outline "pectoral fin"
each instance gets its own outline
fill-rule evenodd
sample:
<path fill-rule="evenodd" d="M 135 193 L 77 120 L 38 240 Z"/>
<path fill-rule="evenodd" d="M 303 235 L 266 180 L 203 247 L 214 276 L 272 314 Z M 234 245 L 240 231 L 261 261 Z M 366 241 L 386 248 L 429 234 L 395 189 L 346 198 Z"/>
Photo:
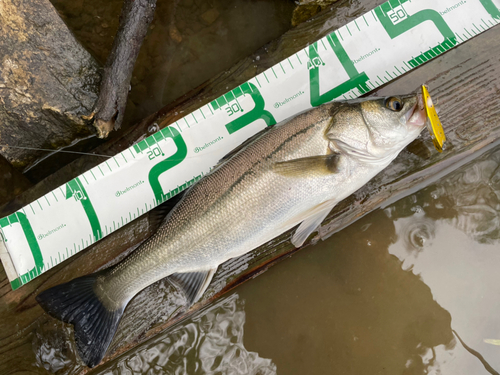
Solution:
<path fill-rule="evenodd" d="M 216 271 L 216 267 L 215 269 L 201 270 L 196 272 L 182 273 L 177 273 L 173 274 L 168 278 L 178 286 L 182 289 L 186 296 L 190 305 L 197 301 L 203 294 L 206 290 L 210 283 Z"/>
<path fill-rule="evenodd" d="M 291 240 L 292 244 L 296 247 L 302 246 L 309 236 L 316 230 L 332 209 L 335 205 L 335 202 L 331 202 L 330 204 L 326 204 L 318 211 L 304 220 L 297 229 Z"/>
<path fill-rule="evenodd" d="M 286 176 L 299 177 L 302 175 L 309 175 L 312 173 L 317 173 L 330 174 L 338 172 L 337 166 L 339 158 L 339 154 L 332 154 L 330 155 L 323 155 L 294 159 L 289 161 L 279 162 L 274 165 L 274 171 L 279 174 Z"/>

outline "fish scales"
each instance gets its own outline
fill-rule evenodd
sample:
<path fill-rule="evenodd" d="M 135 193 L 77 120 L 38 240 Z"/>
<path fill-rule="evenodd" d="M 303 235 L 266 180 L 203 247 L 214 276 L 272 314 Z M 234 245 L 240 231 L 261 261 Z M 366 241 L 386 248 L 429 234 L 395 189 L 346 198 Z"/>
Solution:
<path fill-rule="evenodd" d="M 329 107 L 325 106 L 316 111 L 303 114 L 290 121 L 287 125 L 274 128 L 204 178 L 188 190 L 183 198 L 154 236 L 102 279 L 102 283 L 116 294 L 113 299 L 120 300 L 128 294 L 133 295 L 155 281 L 176 272 L 186 272 L 215 267 L 228 259 L 242 254 L 264 242 L 273 238 L 268 235 L 262 240 L 254 239 L 265 233 L 274 233 L 271 228 L 261 228 L 262 221 L 272 224 L 298 203 L 294 197 L 314 187 L 309 184 L 302 185 L 299 193 L 295 180 L 273 173 L 272 165 L 277 162 L 329 153 L 328 145 L 325 141 L 325 133 L 331 121 Z"/>

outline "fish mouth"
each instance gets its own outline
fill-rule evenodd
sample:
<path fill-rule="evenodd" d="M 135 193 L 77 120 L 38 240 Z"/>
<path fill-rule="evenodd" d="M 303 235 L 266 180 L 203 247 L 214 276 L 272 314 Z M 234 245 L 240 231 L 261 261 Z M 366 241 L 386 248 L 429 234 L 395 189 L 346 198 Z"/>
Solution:
<path fill-rule="evenodd" d="M 427 116 L 424 105 L 423 98 L 421 94 L 417 94 L 417 103 L 405 114 L 406 122 L 409 127 L 422 128 L 426 124 Z"/>

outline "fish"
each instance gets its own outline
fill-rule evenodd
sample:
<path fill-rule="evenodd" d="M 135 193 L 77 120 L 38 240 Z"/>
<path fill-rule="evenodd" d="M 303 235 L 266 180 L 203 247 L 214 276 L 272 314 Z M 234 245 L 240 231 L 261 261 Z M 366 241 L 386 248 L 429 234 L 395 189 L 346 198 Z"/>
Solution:
<path fill-rule="evenodd" d="M 189 306 L 198 300 L 206 290 L 219 265 L 232 258 L 243 255 L 298 225 L 291 240 L 294 246 L 300 247 L 317 228 L 336 204 L 355 192 L 391 163 L 402 150 L 419 135 L 426 122 L 426 115 L 420 93 L 400 96 L 371 98 L 324 104 L 265 130 L 246 142 L 226 157 L 208 174 L 191 187 L 165 218 L 156 232 L 133 252 L 117 264 L 95 273 L 77 278 L 37 294 L 36 300 L 48 314 L 74 326 L 74 337 L 79 356 L 88 367 L 94 367 L 102 360 L 115 334 L 120 320 L 129 301 L 143 289 L 161 279 L 165 278 L 184 291 Z"/>

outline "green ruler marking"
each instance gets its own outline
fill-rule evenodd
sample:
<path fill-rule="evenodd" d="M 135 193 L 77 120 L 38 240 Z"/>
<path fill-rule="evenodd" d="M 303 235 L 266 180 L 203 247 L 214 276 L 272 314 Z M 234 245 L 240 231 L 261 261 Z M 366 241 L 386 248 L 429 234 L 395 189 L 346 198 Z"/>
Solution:
<path fill-rule="evenodd" d="M 25 236 L 27 242 L 33 259 L 35 264 L 33 268 L 29 270 L 21 271 L 18 277 L 10 281 L 12 289 L 16 289 L 40 274 L 45 266 L 42 254 L 37 240 L 29 221 L 24 213 L 20 212 L 12 214 L 5 218 L 0 219 L 0 228 L 5 228 L 17 223 L 19 223 Z M 7 244 L 8 240 L 2 235 L 3 241 Z"/>
<path fill-rule="evenodd" d="M 148 178 L 149 182 L 154 193 L 157 205 L 162 203 L 173 195 L 169 193 L 164 193 L 163 188 L 159 180 L 160 175 L 166 172 L 182 162 L 187 157 L 187 146 L 179 132 L 173 128 L 168 128 L 169 132 L 168 136 L 174 140 L 177 150 L 173 155 L 163 160 L 157 164 L 150 170 Z M 155 156 L 155 151 L 160 152 L 162 151 L 158 146 L 150 152 Z"/>
<path fill-rule="evenodd" d="M 78 177 L 66 183 L 66 199 L 73 199 L 80 202 L 90 223 L 92 230 L 93 236 L 96 241 L 102 238 L 102 232 L 98 217 L 94 208 L 92 204 L 91 200 L 79 178 Z"/>

